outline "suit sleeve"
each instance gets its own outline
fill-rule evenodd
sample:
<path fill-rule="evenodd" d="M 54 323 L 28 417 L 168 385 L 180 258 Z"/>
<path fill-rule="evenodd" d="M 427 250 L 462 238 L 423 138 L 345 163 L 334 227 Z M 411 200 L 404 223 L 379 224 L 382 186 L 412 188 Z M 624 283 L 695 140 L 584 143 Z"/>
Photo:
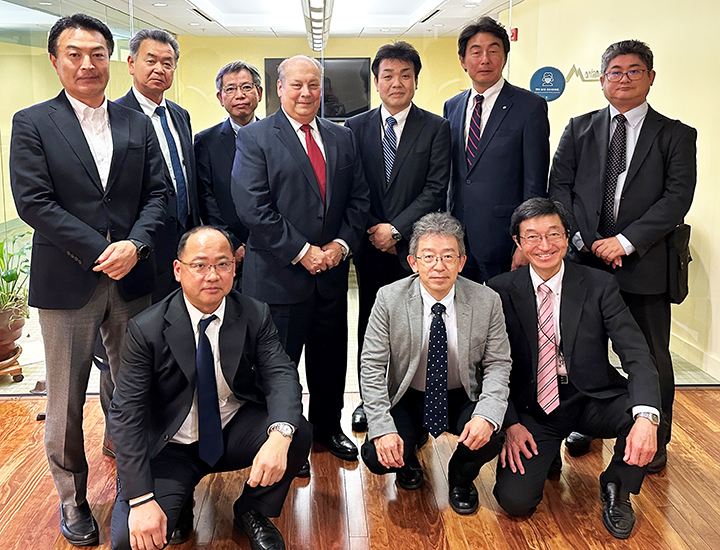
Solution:
<path fill-rule="evenodd" d="M 433 137 L 430 149 L 430 158 L 424 186 L 421 193 L 398 215 L 390 222 L 408 241 L 411 235 L 414 222 L 427 213 L 444 208 L 447 201 L 447 194 L 450 176 L 451 147 L 450 142 L 450 126 L 448 121 L 444 120 Z"/>
<path fill-rule="evenodd" d="M 357 252 L 364 234 L 367 220 L 370 209 L 369 188 L 365 177 L 360 154 L 354 134 L 348 130 L 347 134 L 350 139 L 350 146 L 353 152 L 353 169 L 352 180 L 348 183 L 350 190 L 343 214 L 343 219 L 336 237 L 345 241 L 353 252 Z"/>
<path fill-rule="evenodd" d="M 549 194 L 551 199 L 561 202 L 571 216 L 571 225 L 570 232 L 572 237 L 579 229 L 574 215 L 573 204 L 573 190 L 578 166 L 575 148 L 574 126 L 571 118 L 560 139 L 556 152 L 554 156 L 549 178 Z"/>
<path fill-rule="evenodd" d="M 93 267 L 97 258 L 109 244 L 105 236 L 63 208 L 58 202 L 44 150 L 46 145 L 35 123 L 25 111 L 19 111 L 13 118 L 13 122 L 10 151 L 10 171 L 12 191 L 18 214 L 26 223 L 62 250 L 81 259 L 81 266 L 87 271 Z M 138 239 L 144 242 L 148 240 Z"/>
<path fill-rule="evenodd" d="M 549 137 L 550 131 L 547 102 L 543 100 L 537 103 L 537 107 L 532 110 L 527 119 L 523 131 L 523 157 L 524 175 L 523 200 L 535 197 L 547 197 L 548 172 L 550 156 Z"/>

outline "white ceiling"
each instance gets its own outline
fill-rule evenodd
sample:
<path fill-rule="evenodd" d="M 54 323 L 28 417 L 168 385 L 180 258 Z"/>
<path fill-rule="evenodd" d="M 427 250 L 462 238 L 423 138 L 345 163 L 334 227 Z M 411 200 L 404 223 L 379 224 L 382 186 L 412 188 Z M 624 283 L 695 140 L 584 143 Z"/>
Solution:
<path fill-rule="evenodd" d="M 300 0 L 132 0 L 133 16 L 141 21 L 135 25 L 160 27 L 180 35 L 209 36 L 305 36 L 305 27 Z M 386 37 L 456 36 L 460 28 L 469 20 L 482 15 L 494 15 L 508 7 L 509 0 L 334 0 L 334 9 L 330 27 L 330 37 Z M 122 35 L 122 28 L 129 29 L 129 0 L 0 0 L 0 27 L 28 30 L 49 27 L 56 16 L 82 12 L 96 16 L 108 23 L 113 31 Z M 515 5 L 523 0 L 511 0 Z"/>

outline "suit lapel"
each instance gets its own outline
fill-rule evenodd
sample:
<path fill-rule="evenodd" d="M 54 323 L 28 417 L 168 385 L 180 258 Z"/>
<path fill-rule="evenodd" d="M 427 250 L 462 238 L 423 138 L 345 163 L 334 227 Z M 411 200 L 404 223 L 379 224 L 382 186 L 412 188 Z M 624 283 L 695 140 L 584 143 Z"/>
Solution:
<path fill-rule="evenodd" d="M 196 351 L 194 331 L 184 301 L 182 291 L 178 291 L 169 303 L 164 319 L 168 326 L 163 332 L 173 357 L 192 386 L 196 384 L 196 370 L 195 359 Z"/>
<path fill-rule="evenodd" d="M 110 189 L 121 170 L 127 153 L 129 141 L 129 119 L 124 111 L 108 101 L 108 113 L 110 122 L 113 144 L 113 153 L 108 180 L 106 188 L 106 192 Z"/>
<path fill-rule="evenodd" d="M 332 178 L 337 167 L 337 143 L 332 134 L 330 125 L 336 123 L 328 122 L 320 118 L 316 118 L 318 126 L 323 142 L 323 146 L 325 151 L 326 167 L 326 197 L 325 202 L 327 206 L 331 203 L 333 191 Z"/>
<path fill-rule="evenodd" d="M 243 313 L 241 305 L 228 295 L 226 299 L 225 313 L 219 336 L 219 347 L 223 373 L 230 388 L 234 388 L 233 382 L 236 376 L 242 354 L 244 349 L 247 321 Z M 238 337 L 238 335 L 243 335 L 243 337 Z"/>
<path fill-rule="evenodd" d="M 663 125 L 663 119 L 651 108 L 649 107 L 633 154 L 625 181 L 624 189 L 631 185 L 634 177 L 637 173 L 645 158 L 649 152 L 656 137 Z"/>
<path fill-rule="evenodd" d="M 482 131 L 477 153 L 470 167 L 470 171 L 475 166 L 505 117 L 514 104 L 511 98 L 514 93 L 509 83 L 505 82 L 498 96 L 489 118 L 486 126 Z"/>
<path fill-rule="evenodd" d="M 52 110 L 48 113 L 60 133 L 68 143 L 73 151 L 77 156 L 92 181 L 101 192 L 103 191 L 98 170 L 86 139 L 83 132 L 76 114 L 66 96 L 63 90 L 51 103 Z"/>
<path fill-rule="evenodd" d="M 397 175 L 405 160 L 413 148 L 421 132 L 424 125 L 424 121 L 418 108 L 413 104 L 408 114 L 403 130 L 401 139 L 396 154 L 390 179 L 387 190 L 396 182 Z"/>
<path fill-rule="evenodd" d="M 236 151 L 236 137 L 229 118 L 227 118 L 220 128 L 220 140 L 232 163 L 234 159 Z"/>
<path fill-rule="evenodd" d="M 566 359 L 571 358 L 573 354 L 574 343 L 576 338 L 580 321 L 583 305 L 585 301 L 587 293 L 587 287 L 583 284 L 584 278 L 575 265 L 565 262 L 565 272 L 563 279 L 560 313 L 560 323 L 561 343 L 564 355 Z M 569 360 L 566 363 L 569 370 L 571 367 Z"/>
<path fill-rule="evenodd" d="M 533 377 L 537 372 L 538 350 L 537 307 L 535 293 L 533 289 L 528 266 L 521 268 L 523 274 L 514 279 L 514 287 L 509 294 L 521 325 L 526 335 L 527 340 L 530 346 L 531 355 L 533 366 Z"/>
<path fill-rule="evenodd" d="M 191 180 L 190 169 L 190 160 L 193 154 L 192 147 L 192 141 L 191 130 L 188 125 L 185 118 L 180 111 L 178 106 L 167 99 L 166 102 L 170 116 L 177 132 L 180 142 L 180 146 L 182 150 L 185 167 L 187 174 L 186 180 Z"/>
<path fill-rule="evenodd" d="M 305 177 L 307 182 L 321 201 L 322 199 L 317 181 L 311 164 L 308 156 L 298 138 L 291 124 L 282 110 L 280 109 L 273 115 L 274 119 L 274 127 L 277 135 L 280 140 L 285 146 L 296 161 Z"/>
<path fill-rule="evenodd" d="M 383 132 L 382 118 L 379 106 L 373 112 L 367 119 L 365 132 L 366 136 L 366 141 L 369 145 L 369 152 L 368 157 L 374 159 L 384 159 L 384 155 L 382 147 L 382 140 L 378 131 L 379 127 Z M 385 180 L 384 161 L 382 162 L 374 162 L 373 165 L 377 177 L 377 181 L 381 183 L 378 193 L 382 198 L 386 189 Z M 374 181 L 374 178 L 368 177 L 368 181 Z"/>
<path fill-rule="evenodd" d="M 469 358 L 470 343 L 471 333 L 472 309 L 462 283 L 458 284 L 461 279 L 457 279 L 455 286 L 455 305 L 457 326 L 458 348 L 458 357 L 461 382 L 465 388 L 470 388 L 469 369 L 463 366 L 470 366 L 471 362 Z"/>
<path fill-rule="evenodd" d="M 597 150 L 600 173 L 600 180 L 599 193 L 600 201 L 602 201 L 602 189 L 604 186 L 607 158 L 609 143 L 609 106 L 596 112 L 592 117 L 591 124 L 595 141 L 597 146 Z"/>
<path fill-rule="evenodd" d="M 408 373 L 406 377 L 408 385 L 414 376 L 418 365 L 423 342 L 422 335 L 423 311 L 423 303 L 420 288 L 420 279 L 416 276 L 412 286 L 412 291 L 406 302 L 406 308 L 410 333 L 410 337 L 409 348 L 411 351 L 410 361 L 408 367 Z"/>

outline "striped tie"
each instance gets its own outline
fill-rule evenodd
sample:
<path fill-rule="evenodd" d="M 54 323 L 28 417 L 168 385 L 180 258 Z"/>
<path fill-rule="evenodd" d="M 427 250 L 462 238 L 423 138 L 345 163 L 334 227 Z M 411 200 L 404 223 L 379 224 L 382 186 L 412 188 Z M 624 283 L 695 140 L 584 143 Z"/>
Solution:
<path fill-rule="evenodd" d="M 559 396 L 557 378 L 557 348 L 555 340 L 555 332 L 552 307 L 550 299 L 550 289 L 544 284 L 538 285 L 538 291 L 541 296 L 541 302 L 538 314 L 538 344 L 539 348 L 537 382 L 537 395 L 538 403 L 548 415 L 559 405 Z"/>
<path fill-rule="evenodd" d="M 478 149 L 481 133 L 481 125 L 482 105 L 484 97 L 478 94 L 475 98 L 476 103 L 472 114 L 468 134 L 466 153 L 466 157 L 468 165 L 468 170 L 472 165 Z"/>
<path fill-rule="evenodd" d="M 396 123 L 396 119 L 391 116 L 386 119 L 386 126 L 383 140 L 382 142 L 385 166 L 386 184 L 389 185 L 394 161 L 397 147 L 396 135 L 393 127 Z"/>

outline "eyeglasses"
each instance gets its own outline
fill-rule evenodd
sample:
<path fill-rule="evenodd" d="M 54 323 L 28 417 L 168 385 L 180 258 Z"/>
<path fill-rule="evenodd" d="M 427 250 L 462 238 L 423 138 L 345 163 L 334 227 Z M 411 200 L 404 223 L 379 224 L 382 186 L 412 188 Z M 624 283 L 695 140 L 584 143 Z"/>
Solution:
<path fill-rule="evenodd" d="M 613 83 L 620 82 L 623 78 L 623 76 L 627 75 L 628 79 L 632 81 L 637 81 L 643 79 L 643 73 L 650 71 L 646 69 L 642 70 L 635 69 L 626 72 L 616 71 L 609 72 L 604 75 L 608 81 Z"/>
<path fill-rule="evenodd" d="M 238 91 L 242 91 L 243 94 L 249 94 L 255 90 L 255 84 L 246 83 L 239 86 L 231 85 L 227 86 L 222 89 L 223 93 L 230 96 L 234 96 Z"/>
<path fill-rule="evenodd" d="M 414 257 L 424 265 L 428 267 L 434 266 L 439 260 L 446 266 L 450 266 L 455 264 L 458 260 L 460 256 L 455 254 L 445 254 L 441 255 L 429 254 L 419 255 Z"/>
<path fill-rule="evenodd" d="M 188 263 L 178 260 L 182 264 L 188 267 L 193 274 L 201 276 L 208 274 L 213 267 L 218 274 L 231 272 L 234 262 L 230 261 L 224 261 L 216 264 L 194 263 Z"/>
<path fill-rule="evenodd" d="M 522 240 L 531 245 L 536 245 L 540 244 L 544 237 L 548 243 L 556 244 L 560 242 L 567 237 L 567 233 L 555 232 L 551 232 L 544 235 L 534 234 L 518 237 Z"/>

